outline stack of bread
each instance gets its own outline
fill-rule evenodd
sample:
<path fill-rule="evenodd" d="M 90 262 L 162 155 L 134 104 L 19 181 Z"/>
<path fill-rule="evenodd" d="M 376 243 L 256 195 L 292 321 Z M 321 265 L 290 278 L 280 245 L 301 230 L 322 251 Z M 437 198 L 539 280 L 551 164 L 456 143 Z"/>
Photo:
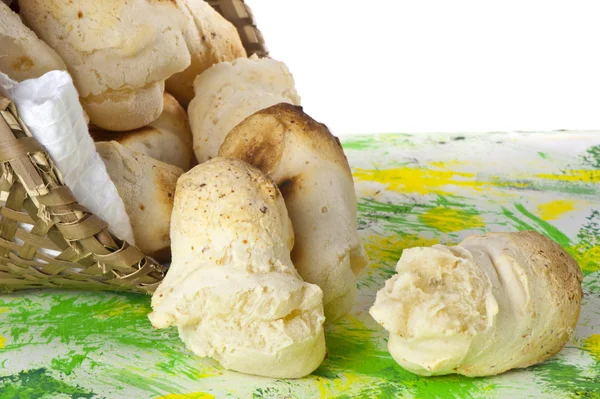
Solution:
<path fill-rule="evenodd" d="M 235 28 L 202 0 L 104 0 L 19 0 L 20 17 L 0 1 L 0 70 L 17 81 L 38 77 L 56 68 L 70 72 L 90 122 L 89 130 L 130 217 L 136 245 L 147 255 L 171 264 L 169 273 L 152 297 L 151 323 L 157 328 L 176 326 L 183 341 L 195 354 L 212 357 L 229 369 L 278 378 L 306 376 L 317 368 L 326 354 L 323 323 L 335 320 L 351 310 L 356 294 L 356 277 L 369 261 L 357 233 L 357 204 L 350 167 L 339 142 L 327 128 L 303 113 L 291 73 L 283 63 L 267 58 L 248 57 Z M 581 275 L 575 262 L 557 245 L 536 235 L 490 236 L 468 239 L 459 246 L 405 251 L 394 276 L 379 293 L 370 314 L 390 332 L 390 350 L 397 361 L 409 370 L 426 375 L 456 372 L 468 375 L 486 375 L 539 362 L 558 351 L 570 337 L 579 312 Z M 548 342 L 548 349 L 542 352 L 528 349 L 538 342 Z M 569 302 L 555 299 L 563 293 L 571 294 Z M 537 316 L 543 327 L 535 327 L 529 319 Z"/>
<path fill-rule="evenodd" d="M 165 263 L 171 260 L 170 272 L 153 297 L 154 312 L 149 316 L 156 327 L 177 326 L 185 343 L 197 354 L 217 359 L 228 368 L 257 374 L 281 377 L 300 377 L 313 371 L 325 357 L 324 320 L 332 321 L 351 310 L 356 292 L 355 276 L 369 262 L 357 235 L 356 202 L 350 168 L 337 138 L 302 111 L 292 76 L 284 64 L 269 58 L 248 57 L 236 29 L 203 0 L 150 1 L 19 0 L 19 16 L 0 2 L 0 69 L 16 81 L 36 78 L 56 68 L 70 72 L 89 120 L 89 130 L 109 174 L 125 204 L 137 246 L 147 255 Z"/>
<path fill-rule="evenodd" d="M 170 219 L 177 178 L 196 163 L 192 148 L 192 137 L 186 112 L 180 103 L 186 106 L 193 95 L 194 77 L 216 63 L 247 56 L 235 28 L 203 0 L 179 0 L 171 2 L 140 0 L 125 2 L 115 0 L 99 2 L 92 0 L 68 1 L 20 0 L 18 4 L 19 14 L 14 13 L 5 3 L 0 2 L 0 71 L 17 81 L 36 78 L 52 70 L 67 70 L 72 77 L 90 123 L 90 132 L 125 205 L 132 224 L 136 245 L 146 254 L 164 262 L 170 259 Z M 165 86 L 170 89 L 172 94 L 165 92 Z"/>

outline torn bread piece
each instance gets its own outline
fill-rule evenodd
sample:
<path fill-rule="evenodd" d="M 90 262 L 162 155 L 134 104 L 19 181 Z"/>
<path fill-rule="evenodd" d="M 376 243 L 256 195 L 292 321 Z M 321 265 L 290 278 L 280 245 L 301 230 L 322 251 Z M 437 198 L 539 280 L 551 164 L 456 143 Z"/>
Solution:
<path fill-rule="evenodd" d="M 188 348 L 198 355 L 212 357 L 226 368 L 246 373 L 277 378 L 296 378 L 305 376 L 317 368 L 325 356 L 325 343 L 323 325 L 322 291 L 318 286 L 303 282 L 290 260 L 290 252 L 294 241 L 292 227 L 280 192 L 272 180 L 253 167 L 234 159 L 217 158 L 195 167 L 180 178 L 177 187 L 171 229 L 173 259 L 169 272 L 152 297 L 153 312 L 148 315 L 155 328 L 178 327 L 180 336 Z"/>
<path fill-rule="evenodd" d="M 390 353 L 402 367 L 419 375 L 439 375 L 455 373 L 473 377 L 495 375 L 514 368 L 523 368 L 542 362 L 560 351 L 572 336 L 579 316 L 582 296 L 582 273 L 576 261 L 555 242 L 537 232 L 525 231 L 516 233 L 490 233 L 479 236 L 470 236 L 454 247 L 438 245 L 428 248 L 405 249 L 396 267 L 397 272 L 378 293 L 370 313 L 390 334 L 388 346 Z"/>

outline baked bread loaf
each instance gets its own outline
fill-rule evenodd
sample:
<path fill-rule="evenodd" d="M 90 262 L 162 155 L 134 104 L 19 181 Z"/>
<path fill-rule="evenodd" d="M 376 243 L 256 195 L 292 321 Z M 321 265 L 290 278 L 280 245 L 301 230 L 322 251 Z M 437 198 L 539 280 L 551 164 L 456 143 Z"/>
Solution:
<path fill-rule="evenodd" d="M 12 79 L 16 81 L 22 81 L 28 79 L 37 78 L 50 71 L 55 70 L 67 70 L 66 65 L 56 52 L 36 36 L 36 34 L 24 25 L 18 15 L 11 10 L 6 4 L 0 1 L 0 71 L 6 74 Z"/>
<path fill-rule="evenodd" d="M 254 56 L 249 59 L 240 58 L 230 63 L 225 62 L 214 65 L 196 78 L 194 85 L 196 94 L 188 108 L 190 123 L 194 139 L 194 151 L 199 164 L 216 156 L 220 146 L 229 132 L 240 122 L 257 111 L 279 103 L 289 103 L 299 105 L 301 100 L 295 90 L 293 78 L 285 64 L 271 59 L 259 59 Z"/>
<path fill-rule="evenodd" d="M 273 179 L 280 187 L 294 228 L 296 243 L 292 252 L 292 261 L 305 281 L 319 285 L 323 291 L 325 315 L 329 323 L 346 313 L 352 308 L 356 292 L 356 276 L 369 262 L 357 232 L 357 204 L 351 172 L 346 157 L 338 140 L 329 131 L 326 126 L 316 122 L 302 111 L 301 107 L 285 104 L 279 104 L 257 112 L 235 127 L 227 137 L 220 149 L 220 156 L 240 159 L 258 168 Z"/>
<path fill-rule="evenodd" d="M 194 78 L 216 63 L 233 60 L 240 57 L 246 57 L 246 52 L 235 27 L 218 13 L 205 0 L 175 0 L 178 6 L 185 16 L 186 22 L 183 33 L 189 51 L 191 55 L 191 63 L 185 70 L 174 75 L 167 79 L 166 84 L 167 90 L 174 95 L 181 104 L 186 108 L 194 96 Z"/>
<path fill-rule="evenodd" d="M 226 368 L 246 373 L 278 378 L 293 378 L 305 376 L 317 368 L 325 356 L 325 343 L 323 325 L 322 291 L 315 285 L 303 282 L 289 259 L 294 240 L 292 228 L 281 194 L 273 182 L 258 170 L 238 160 L 218 158 L 197 166 L 178 179 L 171 229 L 173 259 L 169 272 L 152 297 L 153 312 L 148 315 L 155 328 L 177 326 L 182 340 L 196 355 L 213 357 Z"/>
<path fill-rule="evenodd" d="M 163 111 L 159 118 L 144 127 L 129 132 L 111 132 L 94 126 L 90 126 L 90 133 L 95 141 L 115 141 L 130 149 L 171 165 L 177 166 L 185 171 L 189 170 L 195 160 L 192 147 L 192 137 L 187 117 L 187 113 L 171 95 L 165 92 Z"/>
<path fill-rule="evenodd" d="M 183 174 L 183 170 L 179 168 L 154 159 L 140 153 L 135 152 L 116 142 L 96 142 L 96 149 L 104 162 L 108 173 L 125 205 L 125 209 L 130 219 L 134 235 L 136 246 L 145 254 L 153 257 L 160 262 L 168 262 L 170 258 L 170 238 L 169 234 L 171 215 L 177 179 Z"/>
<path fill-rule="evenodd" d="M 170 76 L 187 68 L 190 63 L 190 55 L 182 33 L 185 23 L 183 15 L 173 2 L 163 1 L 132 0 L 127 2 L 118 0 L 80 0 L 75 3 L 70 0 L 20 0 L 21 15 L 26 25 L 59 54 L 67 65 L 80 95 L 82 104 L 93 124 L 108 130 L 123 131 L 140 128 L 155 120 L 162 113 L 164 82 Z"/>
<path fill-rule="evenodd" d="M 397 274 L 391 278 L 379 292 L 370 313 L 390 334 L 388 345 L 391 355 L 405 369 L 421 375 L 437 375 L 455 373 L 473 377 L 498 374 L 514 368 L 524 368 L 543 361 L 557 353 L 571 338 L 579 316 L 582 294 L 581 284 L 582 276 L 579 266 L 557 243 L 532 230 L 516 233 L 491 233 L 467 238 L 455 247 L 436 245 L 430 248 L 405 249 L 396 267 Z"/>

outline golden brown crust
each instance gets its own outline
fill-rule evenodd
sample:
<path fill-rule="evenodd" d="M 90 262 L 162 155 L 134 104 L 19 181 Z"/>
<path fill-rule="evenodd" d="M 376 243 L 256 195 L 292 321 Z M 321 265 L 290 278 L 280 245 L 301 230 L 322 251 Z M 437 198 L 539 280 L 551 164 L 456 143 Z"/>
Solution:
<path fill-rule="evenodd" d="M 560 313 L 556 319 L 560 322 L 554 327 L 555 334 L 539 343 L 547 350 L 524 367 L 538 363 L 559 352 L 570 338 L 575 328 L 579 317 L 582 297 L 583 294 L 581 284 L 583 278 L 579 265 L 558 243 L 535 231 L 524 231 L 516 233 L 512 236 L 512 241 L 529 260 L 535 276 L 546 283 L 549 290 L 553 308 Z"/>
<path fill-rule="evenodd" d="M 332 135 L 327 126 L 316 121 L 304 112 L 302 107 L 286 103 L 280 103 L 257 112 L 247 118 L 235 127 L 227 136 L 219 151 L 219 156 L 239 158 L 257 167 L 268 174 L 279 164 L 285 145 L 286 134 L 294 134 L 298 140 L 324 159 L 332 161 L 344 167 L 348 174 L 351 174 L 347 159 L 338 138 Z"/>
<path fill-rule="evenodd" d="M 280 103 L 261 110 L 248 117 L 231 130 L 219 150 L 219 156 L 240 159 L 258 168 L 276 181 L 284 197 L 296 235 L 296 244 L 292 252 L 292 261 L 305 281 L 319 285 L 323 289 L 325 314 L 330 322 L 351 310 L 356 293 L 356 274 L 365 267 L 368 261 L 357 234 L 356 217 L 356 199 L 351 172 L 347 160 L 339 142 L 329 131 L 326 126 L 317 122 L 304 113 L 301 107 L 285 103 Z"/>

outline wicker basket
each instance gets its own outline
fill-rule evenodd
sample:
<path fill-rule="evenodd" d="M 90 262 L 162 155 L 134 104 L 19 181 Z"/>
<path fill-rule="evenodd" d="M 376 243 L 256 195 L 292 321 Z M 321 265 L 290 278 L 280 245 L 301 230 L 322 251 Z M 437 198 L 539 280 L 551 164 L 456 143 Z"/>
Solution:
<path fill-rule="evenodd" d="M 15 106 L 9 99 L 0 97 L 0 165 L 2 172 L 0 183 L 0 292 L 37 288 L 63 288 L 97 290 L 115 290 L 152 293 L 166 274 L 167 268 L 144 254 L 137 248 L 119 239 L 108 232 L 106 223 L 78 203 L 44 148 L 37 142 L 19 117 Z M 256 26 L 250 10 L 242 0 L 211 0 L 210 4 L 237 28 L 248 55 L 268 56 L 262 36 Z"/>

